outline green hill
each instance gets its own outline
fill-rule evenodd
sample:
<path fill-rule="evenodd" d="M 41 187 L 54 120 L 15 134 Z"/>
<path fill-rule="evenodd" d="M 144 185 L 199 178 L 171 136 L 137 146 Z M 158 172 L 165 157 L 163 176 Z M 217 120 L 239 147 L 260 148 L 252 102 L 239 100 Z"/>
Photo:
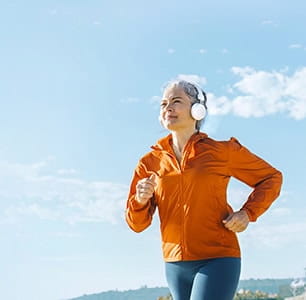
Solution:
<path fill-rule="evenodd" d="M 81 297 L 70 299 L 71 300 L 156 300 L 158 297 L 168 295 L 169 293 L 169 289 L 164 287 L 161 287 L 151 288 L 144 287 L 136 290 L 118 291 L 112 291 L 102 292 L 98 294 L 86 295 L 81 296 Z"/>
<path fill-rule="evenodd" d="M 169 294 L 169 289 L 165 287 L 157 287 L 153 288 L 143 287 L 136 290 L 118 291 L 112 291 L 102 292 L 97 294 L 85 295 L 75 298 L 68 300 L 157 300 L 158 297 L 165 296 Z M 289 278 L 287 279 L 255 279 L 241 280 L 239 283 L 238 290 L 240 289 L 249 290 L 254 292 L 258 290 L 267 293 L 279 293 L 280 288 L 287 287 L 289 286 L 293 279 Z"/>
<path fill-rule="evenodd" d="M 279 293 L 279 290 L 281 286 L 285 286 L 289 285 L 292 281 L 293 279 L 291 278 L 287 278 L 289 279 L 255 279 L 241 280 L 239 283 L 238 290 L 243 289 L 253 291 L 259 290 L 264 292 L 267 293 Z"/>

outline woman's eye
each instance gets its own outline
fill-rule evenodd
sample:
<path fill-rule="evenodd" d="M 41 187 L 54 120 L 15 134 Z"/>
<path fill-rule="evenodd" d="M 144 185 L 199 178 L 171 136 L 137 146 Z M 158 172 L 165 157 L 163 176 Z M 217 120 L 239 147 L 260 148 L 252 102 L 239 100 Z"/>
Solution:
<path fill-rule="evenodd" d="M 160 107 L 164 108 L 163 107 L 167 106 L 167 103 L 165 102 L 163 103 L 162 104 L 161 102 Z M 174 100 L 172 103 L 172 104 L 175 103 L 181 103 L 181 100 Z"/>

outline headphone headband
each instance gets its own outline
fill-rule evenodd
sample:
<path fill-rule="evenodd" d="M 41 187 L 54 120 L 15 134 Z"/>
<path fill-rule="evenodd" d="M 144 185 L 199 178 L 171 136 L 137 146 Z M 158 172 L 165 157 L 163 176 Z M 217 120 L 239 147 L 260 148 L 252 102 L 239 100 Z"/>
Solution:
<path fill-rule="evenodd" d="M 195 83 L 190 83 L 196 88 L 197 92 L 197 98 L 200 102 L 201 104 L 205 105 L 206 97 L 205 93 L 204 92 L 199 85 Z"/>

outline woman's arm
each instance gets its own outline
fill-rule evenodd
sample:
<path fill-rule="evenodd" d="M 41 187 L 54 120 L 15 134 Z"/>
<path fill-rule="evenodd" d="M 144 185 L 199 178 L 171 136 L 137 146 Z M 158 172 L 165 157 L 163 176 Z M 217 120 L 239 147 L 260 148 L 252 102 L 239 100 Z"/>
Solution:
<path fill-rule="evenodd" d="M 282 173 L 276 169 L 259 157 L 252 153 L 238 142 L 234 137 L 229 142 L 229 175 L 234 177 L 250 186 L 254 188 L 247 200 L 242 207 L 241 210 L 245 210 L 248 216 L 250 221 L 254 221 L 267 210 L 275 199 L 279 196 L 282 183 Z"/>
<path fill-rule="evenodd" d="M 135 170 L 130 187 L 126 208 L 125 217 L 128 224 L 130 228 L 136 232 L 140 232 L 147 228 L 151 224 L 153 215 L 155 211 L 156 207 L 154 200 L 154 195 L 144 203 L 143 203 L 136 198 L 137 193 L 136 189 L 137 183 L 145 178 L 148 178 L 153 174 L 147 173 L 147 169 L 142 162 L 139 162 Z"/>

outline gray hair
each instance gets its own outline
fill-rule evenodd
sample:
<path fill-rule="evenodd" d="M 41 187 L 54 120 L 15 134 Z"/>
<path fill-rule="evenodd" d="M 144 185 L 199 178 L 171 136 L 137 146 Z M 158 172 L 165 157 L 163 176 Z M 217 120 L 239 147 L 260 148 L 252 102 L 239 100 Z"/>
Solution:
<path fill-rule="evenodd" d="M 194 84 L 188 81 L 180 79 L 176 79 L 178 80 L 173 80 L 168 82 L 163 89 L 163 92 L 167 90 L 168 88 L 173 87 L 179 87 L 183 89 L 185 93 L 190 99 L 192 103 L 199 103 L 200 101 L 198 97 L 198 90 Z M 196 122 L 196 130 L 198 130 L 199 131 L 204 122 L 205 118 L 204 119 L 197 121 Z M 206 100 L 206 96 L 203 90 L 199 87 L 200 91 L 205 95 L 204 99 L 205 97 L 204 105 L 207 111 Z"/>

